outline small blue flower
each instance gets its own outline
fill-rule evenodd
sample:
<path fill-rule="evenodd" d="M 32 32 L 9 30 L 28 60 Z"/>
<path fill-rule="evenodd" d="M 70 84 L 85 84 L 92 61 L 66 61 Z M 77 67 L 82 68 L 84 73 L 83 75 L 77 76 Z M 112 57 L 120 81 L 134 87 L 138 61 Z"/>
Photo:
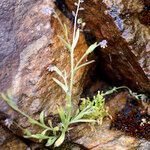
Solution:
<path fill-rule="evenodd" d="M 13 124 L 13 120 L 9 118 L 6 118 L 8 119 L 4 119 L 6 120 L 4 121 L 6 126 L 7 126 L 9 129 L 12 124 Z"/>
<path fill-rule="evenodd" d="M 50 72 L 52 72 L 56 70 L 56 66 L 52 65 L 49 65 L 48 70 Z"/>
<path fill-rule="evenodd" d="M 98 46 L 100 46 L 102 48 L 106 48 L 107 46 L 107 42 L 108 44 L 107 40 L 101 40 L 103 41 L 99 42 Z"/>

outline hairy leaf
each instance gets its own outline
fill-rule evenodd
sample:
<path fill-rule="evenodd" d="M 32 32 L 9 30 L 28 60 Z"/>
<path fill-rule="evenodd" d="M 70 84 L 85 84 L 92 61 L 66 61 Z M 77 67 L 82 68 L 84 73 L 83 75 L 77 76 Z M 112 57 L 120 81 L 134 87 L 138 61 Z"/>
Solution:
<path fill-rule="evenodd" d="M 57 147 L 58 147 L 64 142 L 65 138 L 65 132 L 62 132 L 61 136 L 56 140 L 58 141 L 56 141 L 54 146 Z"/>
<path fill-rule="evenodd" d="M 71 45 L 64 39 L 60 36 L 58 36 L 61 41 L 64 45 L 70 52 L 71 49 Z"/>
<path fill-rule="evenodd" d="M 29 137 L 41 140 L 42 138 L 42 140 L 47 139 L 50 137 L 42 134 L 34 134 Z"/>
<path fill-rule="evenodd" d="M 43 110 L 40 114 L 40 122 L 44 125 L 45 125 L 44 120 L 45 114 L 44 116 L 44 112 Z"/>
<path fill-rule="evenodd" d="M 56 136 L 49 136 L 49 138 L 46 144 L 47 147 L 53 145 L 57 138 Z"/>
<path fill-rule="evenodd" d="M 90 46 L 87 50 L 85 54 L 88 55 L 92 52 L 93 52 L 93 51 L 97 46 L 97 42 L 96 42 Z"/>
<path fill-rule="evenodd" d="M 76 31 L 75 38 L 72 45 L 72 50 L 74 50 L 77 45 L 79 38 L 80 33 L 80 29 L 78 28 Z"/>
<path fill-rule="evenodd" d="M 65 124 L 66 119 L 66 115 L 65 112 L 61 106 L 58 110 L 59 115 L 62 123 Z"/>
<path fill-rule="evenodd" d="M 55 78 L 52 79 L 65 91 L 66 94 L 68 90 L 68 89 L 64 84 L 57 79 Z"/>

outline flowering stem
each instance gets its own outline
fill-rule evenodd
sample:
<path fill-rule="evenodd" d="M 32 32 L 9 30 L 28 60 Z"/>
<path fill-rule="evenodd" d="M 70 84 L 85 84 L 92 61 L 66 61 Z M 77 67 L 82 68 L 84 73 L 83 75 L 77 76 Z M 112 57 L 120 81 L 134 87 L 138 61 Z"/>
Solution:
<path fill-rule="evenodd" d="M 76 29 L 77 23 L 78 14 L 80 6 L 80 0 L 78 0 L 77 8 L 75 16 L 74 27 L 73 38 L 73 42 L 75 38 Z"/>

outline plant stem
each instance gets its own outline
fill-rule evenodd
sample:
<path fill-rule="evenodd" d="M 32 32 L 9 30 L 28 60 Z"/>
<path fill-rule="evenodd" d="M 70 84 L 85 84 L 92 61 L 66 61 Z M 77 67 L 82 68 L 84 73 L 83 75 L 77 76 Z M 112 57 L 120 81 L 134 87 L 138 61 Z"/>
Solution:
<path fill-rule="evenodd" d="M 70 95 L 72 95 L 73 80 L 74 78 L 74 50 L 72 47 L 70 55 L 71 63 L 71 73 L 70 86 Z M 80 0 L 78 0 L 77 10 L 76 11 L 74 25 L 73 37 L 73 41 L 72 44 L 73 45 L 75 39 L 76 33 L 77 23 L 77 19 L 80 6 Z"/>
<path fill-rule="evenodd" d="M 74 69 L 75 69 L 74 66 L 74 52 L 75 48 L 73 48 L 74 41 L 76 36 L 77 20 L 79 10 L 80 6 L 80 0 L 78 0 L 77 10 L 75 15 L 74 28 L 73 35 L 72 44 L 70 52 L 70 66 L 71 64 L 70 68 L 71 74 L 70 81 L 69 94 L 70 95 L 66 96 L 67 102 L 67 113 L 68 117 L 67 115 L 67 120 L 64 130 L 64 132 L 66 132 L 70 123 L 72 110 L 72 93 L 73 95 L 72 91 L 74 78 L 74 72 L 75 74 Z"/>
<path fill-rule="evenodd" d="M 71 108 L 67 109 L 70 111 L 68 113 L 69 117 L 69 121 L 71 117 L 72 102 L 71 104 L 72 98 L 72 92 L 74 77 L 74 48 L 72 48 L 70 54 L 71 71 L 70 84 L 70 89 L 69 94 L 70 96 L 68 97 L 70 97 L 68 102 L 69 106 L 67 106 Z M 80 6 L 80 0 L 78 0 L 77 10 L 76 11 L 74 25 L 73 39 L 72 46 L 73 44 L 75 39 L 76 33 L 77 19 Z"/>
<path fill-rule="evenodd" d="M 77 23 L 78 14 L 80 6 L 80 0 L 78 0 L 77 8 L 75 16 L 74 27 L 73 38 L 73 42 L 75 38 L 76 29 Z"/>
<path fill-rule="evenodd" d="M 78 70 L 83 67 L 95 62 L 95 60 L 92 60 L 87 62 L 82 64 L 76 68 L 75 69 L 74 71 L 76 72 Z"/>

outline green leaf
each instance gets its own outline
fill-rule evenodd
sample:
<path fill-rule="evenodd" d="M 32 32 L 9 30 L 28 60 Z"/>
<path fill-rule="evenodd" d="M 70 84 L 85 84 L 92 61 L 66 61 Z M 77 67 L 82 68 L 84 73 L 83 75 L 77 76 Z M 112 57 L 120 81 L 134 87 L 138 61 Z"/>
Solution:
<path fill-rule="evenodd" d="M 46 135 L 46 132 L 50 129 L 45 129 L 47 130 L 42 131 L 41 135 Z M 42 142 L 43 139 L 39 139 L 39 142 Z"/>
<path fill-rule="evenodd" d="M 71 50 L 71 45 L 64 39 L 60 36 L 58 36 L 60 40 L 69 51 Z"/>
<path fill-rule="evenodd" d="M 96 61 L 94 60 L 90 60 L 92 61 L 89 61 L 78 66 L 75 71 L 79 70 L 79 69 L 88 65 Z"/>
<path fill-rule="evenodd" d="M 77 108 L 75 116 L 77 116 L 79 114 L 80 110 L 78 109 Z"/>
<path fill-rule="evenodd" d="M 25 135 L 30 136 L 31 136 L 31 132 L 27 129 L 24 129 L 23 131 Z"/>
<path fill-rule="evenodd" d="M 43 131 L 42 132 L 41 134 L 43 135 L 46 135 L 46 132 L 50 129 L 46 129 Z"/>
<path fill-rule="evenodd" d="M 68 40 L 68 28 L 67 27 L 66 24 L 64 24 L 64 33 L 65 33 L 65 36 L 67 41 Z M 69 41 L 68 41 L 69 42 Z M 69 43 L 68 43 L 69 44 Z"/>
<path fill-rule="evenodd" d="M 61 136 L 59 137 L 55 143 L 54 147 L 58 147 L 64 142 L 65 138 L 65 132 L 62 132 Z"/>
<path fill-rule="evenodd" d="M 45 125 L 44 120 L 45 114 L 44 116 L 44 112 L 43 110 L 40 114 L 40 122 L 44 125 Z"/>
<path fill-rule="evenodd" d="M 49 118 L 48 123 L 51 129 L 52 127 L 53 129 L 52 122 Z"/>
<path fill-rule="evenodd" d="M 30 136 L 31 138 L 40 139 L 40 140 L 43 139 L 41 140 L 47 139 L 50 137 L 42 134 L 34 134 Z"/>
<path fill-rule="evenodd" d="M 93 51 L 97 46 L 97 42 L 96 42 L 90 46 L 85 53 L 87 55 L 91 53 L 92 51 L 93 53 Z"/>
<path fill-rule="evenodd" d="M 18 111 L 19 110 L 16 104 L 13 100 L 13 99 L 6 95 L 2 93 L 1 92 L 1 96 L 4 101 L 11 107 L 15 110 Z"/>
<path fill-rule="evenodd" d="M 76 123 L 82 123 L 80 122 L 84 123 L 83 122 L 87 123 L 98 122 L 96 120 L 90 119 L 81 119 L 77 120 L 74 120 L 69 123 L 73 123 L 71 124 Z"/>
<path fill-rule="evenodd" d="M 53 125 L 51 120 L 49 118 L 48 123 L 51 129 L 52 127 L 53 129 Z"/>
<path fill-rule="evenodd" d="M 57 126 L 52 129 L 56 132 L 59 131 L 59 127 Z"/>
<path fill-rule="evenodd" d="M 74 50 L 78 42 L 80 33 L 80 29 L 78 28 L 76 32 L 74 40 L 72 44 L 72 50 Z"/>
<path fill-rule="evenodd" d="M 31 118 L 28 118 L 28 120 L 31 124 L 35 125 L 33 124 L 38 124 L 37 121 Z"/>
<path fill-rule="evenodd" d="M 11 92 L 8 90 L 7 92 L 7 96 L 9 99 L 13 99 Z"/>
<path fill-rule="evenodd" d="M 12 96 L 11 96 L 9 92 L 8 95 L 6 95 L 2 93 L 1 96 L 6 103 L 12 108 L 16 111 L 24 116 L 29 119 L 30 117 L 26 114 L 20 110 L 19 109 L 16 104 L 13 100 Z"/>
<path fill-rule="evenodd" d="M 68 90 L 68 89 L 64 84 L 57 79 L 55 78 L 52 79 L 65 91 L 66 94 Z"/>
<path fill-rule="evenodd" d="M 50 136 L 46 144 L 47 147 L 52 145 L 52 143 L 53 145 L 56 140 L 58 138 L 55 136 Z"/>
<path fill-rule="evenodd" d="M 87 115 L 94 112 L 91 111 L 92 108 L 94 111 L 93 106 L 89 106 L 92 104 L 89 104 L 89 105 L 76 115 L 74 115 L 76 116 L 71 119 L 71 122 L 74 122 L 81 119 L 82 117 L 83 119 L 83 116 Z"/>
<path fill-rule="evenodd" d="M 66 115 L 65 112 L 61 106 L 58 110 L 59 115 L 62 123 L 65 124 L 66 119 Z"/>
<path fill-rule="evenodd" d="M 64 78 L 62 71 L 57 67 L 55 66 L 50 66 L 49 69 L 49 71 L 53 72 L 54 71 L 60 76 L 63 78 Z"/>

